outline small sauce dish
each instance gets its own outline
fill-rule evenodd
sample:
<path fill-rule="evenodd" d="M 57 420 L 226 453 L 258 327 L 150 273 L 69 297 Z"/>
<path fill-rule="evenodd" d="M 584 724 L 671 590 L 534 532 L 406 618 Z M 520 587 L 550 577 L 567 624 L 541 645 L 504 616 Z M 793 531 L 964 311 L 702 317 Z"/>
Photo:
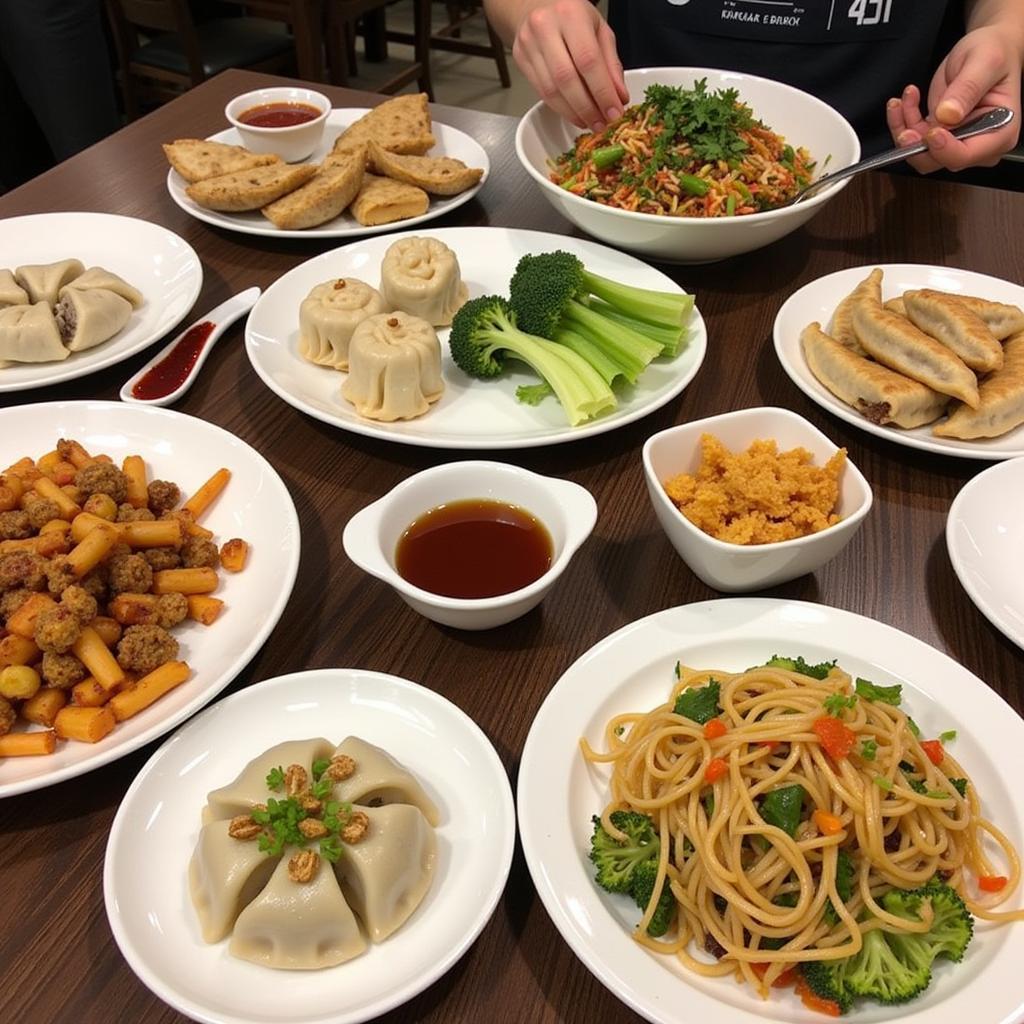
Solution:
<path fill-rule="evenodd" d="M 543 476 L 509 464 L 485 461 L 463 461 L 427 469 L 401 482 L 383 497 L 352 516 L 345 528 L 342 541 L 348 558 L 369 574 L 389 584 L 414 610 L 437 623 L 465 630 L 483 630 L 506 624 L 530 611 L 544 598 L 596 524 L 597 506 L 587 489 L 569 481 Z M 402 578 L 396 567 L 396 552 L 404 533 L 427 513 L 443 506 L 475 499 L 513 505 L 534 517 L 551 537 L 551 564 L 534 582 L 508 593 L 473 599 L 448 597 L 424 590 Z"/>
<path fill-rule="evenodd" d="M 252 152 L 262 154 L 274 153 L 287 163 L 299 162 L 309 157 L 320 144 L 327 118 L 331 111 L 331 101 L 323 94 L 301 87 L 271 87 L 252 91 L 235 97 L 225 106 L 225 116 L 241 137 L 243 145 Z M 247 123 L 249 119 L 266 120 L 262 115 L 280 112 L 284 107 L 293 108 L 296 113 L 296 117 L 276 116 L 270 120 L 298 120 L 299 114 L 308 118 L 297 123 L 269 126 Z M 309 117 L 310 110 L 315 111 L 315 116 Z"/>

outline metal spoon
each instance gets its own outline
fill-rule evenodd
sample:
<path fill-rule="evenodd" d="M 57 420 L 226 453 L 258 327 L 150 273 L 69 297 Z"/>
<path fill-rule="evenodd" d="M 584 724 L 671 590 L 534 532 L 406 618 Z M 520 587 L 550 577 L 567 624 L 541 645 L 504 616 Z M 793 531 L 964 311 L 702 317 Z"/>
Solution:
<path fill-rule="evenodd" d="M 205 316 L 177 335 L 171 343 L 166 346 L 127 381 L 120 390 L 121 401 L 154 406 L 167 406 L 178 400 L 189 390 L 213 347 L 230 326 L 252 308 L 261 294 L 261 288 L 253 287 L 237 294 L 216 307 Z M 152 368 L 160 364 L 193 328 L 208 323 L 212 325 L 197 356 L 182 380 L 171 390 L 152 398 L 137 397 L 132 390 Z"/>
<path fill-rule="evenodd" d="M 923 142 L 911 146 L 889 150 L 823 176 L 806 187 L 785 205 L 790 206 L 800 203 L 828 186 L 864 171 L 881 168 L 927 151 L 927 145 Z M 959 140 L 1001 128 L 1011 123 L 1014 117 L 1013 111 L 1004 107 L 997 107 L 951 130 L 951 134 Z"/>

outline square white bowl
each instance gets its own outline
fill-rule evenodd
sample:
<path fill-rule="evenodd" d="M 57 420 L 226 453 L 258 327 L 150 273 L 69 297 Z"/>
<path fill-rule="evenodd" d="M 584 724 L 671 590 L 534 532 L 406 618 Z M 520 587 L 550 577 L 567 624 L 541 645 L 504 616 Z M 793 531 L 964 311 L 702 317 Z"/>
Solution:
<path fill-rule="evenodd" d="M 691 524 L 665 492 L 664 481 L 676 475 L 696 472 L 701 458 L 700 437 L 706 432 L 714 435 L 733 452 L 745 451 L 756 439 L 775 439 L 781 452 L 800 446 L 812 453 L 816 465 L 823 465 L 839 448 L 806 419 L 786 409 L 767 407 L 736 411 L 676 426 L 655 434 L 645 442 L 642 455 L 646 483 L 654 510 L 671 543 L 692 571 L 708 585 L 724 592 L 741 592 L 771 587 L 816 570 L 837 555 L 850 541 L 871 508 L 873 497 L 869 483 L 848 458 L 841 479 L 837 510 L 842 520 L 829 528 L 801 538 L 767 544 L 743 545 L 720 541 Z"/>

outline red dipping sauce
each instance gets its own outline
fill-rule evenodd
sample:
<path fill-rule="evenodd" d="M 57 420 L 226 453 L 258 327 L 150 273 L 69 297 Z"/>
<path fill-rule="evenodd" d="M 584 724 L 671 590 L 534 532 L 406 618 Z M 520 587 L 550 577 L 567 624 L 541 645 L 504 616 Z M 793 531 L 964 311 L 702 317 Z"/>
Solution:
<path fill-rule="evenodd" d="M 170 394 L 183 384 L 194 366 L 203 348 L 216 325 L 208 320 L 192 326 L 165 357 L 148 370 L 133 386 L 131 392 L 132 397 L 143 400 L 154 400 Z"/>
<path fill-rule="evenodd" d="M 249 126 L 263 128 L 277 128 L 290 127 L 316 120 L 323 112 L 316 107 L 302 102 L 281 101 L 264 104 L 247 109 L 237 116 L 237 120 Z"/>

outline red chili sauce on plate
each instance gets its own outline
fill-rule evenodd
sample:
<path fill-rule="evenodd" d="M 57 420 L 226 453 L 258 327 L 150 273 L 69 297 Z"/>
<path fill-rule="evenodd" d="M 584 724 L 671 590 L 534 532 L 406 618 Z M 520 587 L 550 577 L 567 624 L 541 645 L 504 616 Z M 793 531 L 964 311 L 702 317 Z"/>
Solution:
<path fill-rule="evenodd" d="M 547 528 L 527 510 L 515 505 L 487 499 L 467 499 L 441 505 L 424 513 L 406 528 L 396 545 L 395 562 L 399 575 L 417 587 L 441 596 L 466 599 L 476 599 L 512 593 L 539 579 L 552 565 L 553 543 Z"/>
<path fill-rule="evenodd" d="M 191 327 L 165 357 L 148 370 L 133 386 L 131 392 L 132 397 L 144 400 L 152 400 L 166 396 L 182 385 L 190 373 L 215 326 L 211 321 L 205 321 Z"/>
<path fill-rule="evenodd" d="M 313 121 L 323 113 L 316 107 L 302 102 L 282 101 L 259 105 L 248 109 L 239 114 L 237 120 L 252 127 L 269 128 L 277 128 L 290 127 Z"/>

